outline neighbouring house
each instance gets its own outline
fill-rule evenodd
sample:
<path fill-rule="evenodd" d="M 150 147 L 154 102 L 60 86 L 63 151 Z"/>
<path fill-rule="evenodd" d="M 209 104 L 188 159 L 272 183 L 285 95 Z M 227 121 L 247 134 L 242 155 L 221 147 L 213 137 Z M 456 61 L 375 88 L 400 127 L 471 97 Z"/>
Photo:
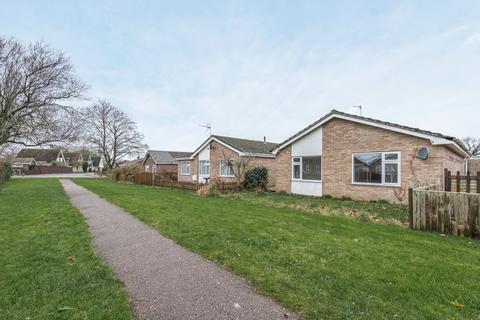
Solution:
<path fill-rule="evenodd" d="M 474 156 L 469 159 L 468 160 L 467 170 L 472 174 L 477 174 L 475 173 L 480 172 L 480 155 L 476 155 L 478 156 Z"/>
<path fill-rule="evenodd" d="M 136 158 L 138 159 L 129 160 L 125 160 L 121 161 L 118 163 L 118 167 L 128 167 L 137 168 L 138 171 L 143 171 L 144 166 L 143 165 L 144 158 Z"/>
<path fill-rule="evenodd" d="M 204 142 L 190 155 L 183 157 L 178 157 L 178 181 L 206 183 L 212 181 L 235 182 L 235 178 L 232 171 L 232 167 L 227 164 L 229 160 L 243 161 L 248 167 L 263 166 L 267 168 L 269 172 L 269 185 L 274 185 L 275 156 L 270 151 L 278 145 L 275 143 L 267 142 L 266 139 L 262 141 L 243 139 L 216 135 L 212 135 Z"/>
<path fill-rule="evenodd" d="M 104 162 L 102 157 L 97 155 L 90 154 L 87 160 L 88 167 L 87 170 L 89 172 L 93 172 L 102 171 L 104 167 Z"/>
<path fill-rule="evenodd" d="M 144 158 L 142 163 L 144 172 L 154 173 L 152 174 L 169 179 L 175 180 L 177 176 L 178 163 L 177 158 L 181 158 L 189 156 L 191 152 L 172 151 L 152 150 L 148 150 Z"/>
<path fill-rule="evenodd" d="M 68 162 L 66 161 L 64 153 L 62 149 L 55 148 L 51 149 L 29 148 L 22 148 L 15 157 L 20 158 L 34 158 L 38 166 L 42 165 L 45 166 L 53 165 L 66 166 L 68 165 Z"/>
<path fill-rule="evenodd" d="M 407 202 L 408 187 L 425 186 L 441 189 L 444 187 L 444 169 L 464 173 L 469 152 L 457 138 L 441 134 L 332 110 L 331 112 L 281 143 L 271 152 L 276 155 L 276 189 L 298 194 L 318 196 L 329 195 L 336 197 L 348 197 L 361 200 L 377 200 L 382 199 L 394 202 Z"/>
<path fill-rule="evenodd" d="M 90 152 L 88 150 L 82 149 L 82 150 L 67 152 L 69 151 L 64 151 L 63 153 L 65 158 L 65 162 L 66 162 L 68 166 L 71 166 L 74 172 L 82 172 L 83 170 L 83 164 L 84 162 L 88 162 L 90 156 Z"/>
<path fill-rule="evenodd" d="M 16 158 L 11 159 L 12 169 L 14 170 L 15 174 L 22 174 L 27 171 L 37 166 L 37 164 L 34 158 L 20 158 L 16 157 Z"/>

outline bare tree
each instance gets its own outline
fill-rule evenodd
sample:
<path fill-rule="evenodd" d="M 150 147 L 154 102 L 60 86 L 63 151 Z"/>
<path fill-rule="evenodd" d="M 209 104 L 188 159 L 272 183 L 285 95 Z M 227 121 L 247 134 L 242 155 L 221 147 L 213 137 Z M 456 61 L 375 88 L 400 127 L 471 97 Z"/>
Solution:
<path fill-rule="evenodd" d="M 243 184 L 245 178 L 245 174 L 250 167 L 250 162 L 252 161 L 252 157 L 248 155 L 241 156 L 228 152 L 223 151 L 222 156 L 220 161 L 224 161 L 224 163 L 229 169 L 231 173 L 234 177 L 237 185 L 237 188 L 241 188 Z M 221 165 L 220 168 L 221 171 Z"/>
<path fill-rule="evenodd" d="M 127 114 L 115 107 L 105 100 L 100 100 L 90 107 L 84 109 L 82 113 L 84 120 L 84 134 L 86 142 L 102 155 L 108 168 L 112 168 L 116 165 L 118 161 L 128 156 L 136 156 L 144 153 L 148 147 L 143 142 L 143 136 L 139 131 L 135 122 L 129 118 Z"/>
<path fill-rule="evenodd" d="M 75 139 L 78 132 L 75 123 L 74 110 L 71 104 L 76 99 L 81 98 L 86 90 L 86 85 L 76 77 L 69 59 L 62 53 L 53 50 L 43 43 L 39 42 L 25 46 L 17 41 L 0 38 L 0 146 L 7 144 L 19 144 L 27 146 L 35 146 L 43 144 L 52 144 Z"/>
<path fill-rule="evenodd" d="M 466 137 L 462 139 L 462 141 L 463 143 L 472 155 L 473 156 L 480 155 L 480 138 L 468 137 Z"/>

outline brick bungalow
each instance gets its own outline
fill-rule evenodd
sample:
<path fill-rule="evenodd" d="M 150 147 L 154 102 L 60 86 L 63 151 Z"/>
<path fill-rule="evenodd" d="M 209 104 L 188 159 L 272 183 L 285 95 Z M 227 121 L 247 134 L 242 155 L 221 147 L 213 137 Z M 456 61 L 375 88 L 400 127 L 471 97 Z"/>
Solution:
<path fill-rule="evenodd" d="M 186 157 L 190 155 L 190 152 L 169 151 L 155 150 L 148 150 L 143 161 L 143 168 L 145 172 L 149 172 L 158 175 L 167 177 L 176 177 L 177 175 L 178 162 L 177 162 L 176 158 Z"/>
<path fill-rule="evenodd" d="M 444 182 L 444 169 L 465 173 L 466 160 L 470 156 L 464 145 L 454 137 L 332 110 L 331 112 L 278 145 L 272 152 L 276 157 L 276 189 L 299 194 L 319 196 L 326 195 L 337 197 L 343 196 L 361 200 L 377 200 L 382 199 L 394 202 L 406 202 L 408 187 L 421 186 L 442 189 Z M 419 150 L 426 158 L 419 157 Z"/>
<path fill-rule="evenodd" d="M 268 184 L 274 184 L 275 170 L 275 156 L 270 151 L 278 145 L 274 143 L 263 141 L 251 140 L 232 137 L 228 137 L 216 135 L 212 135 L 195 150 L 192 154 L 187 157 L 178 157 L 178 180 L 188 182 L 196 181 L 201 183 L 205 183 L 211 181 L 234 182 L 235 180 L 231 167 L 227 165 L 227 161 L 234 159 L 238 162 L 240 158 L 243 158 L 248 167 L 263 166 L 268 169 L 270 178 Z"/>

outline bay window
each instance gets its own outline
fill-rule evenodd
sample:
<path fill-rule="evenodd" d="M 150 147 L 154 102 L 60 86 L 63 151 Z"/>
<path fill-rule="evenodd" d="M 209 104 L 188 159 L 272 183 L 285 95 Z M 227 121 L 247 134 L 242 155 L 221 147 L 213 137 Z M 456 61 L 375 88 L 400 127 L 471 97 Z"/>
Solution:
<path fill-rule="evenodd" d="M 354 153 L 352 157 L 352 163 L 353 173 L 352 182 L 359 184 L 386 185 L 391 185 L 396 186 L 400 185 L 400 152 L 372 152 L 370 153 Z"/>
<path fill-rule="evenodd" d="M 293 157 L 292 162 L 292 176 L 294 180 L 301 180 L 320 181 L 322 180 L 321 161 L 321 156 L 304 156 L 300 157 Z"/>

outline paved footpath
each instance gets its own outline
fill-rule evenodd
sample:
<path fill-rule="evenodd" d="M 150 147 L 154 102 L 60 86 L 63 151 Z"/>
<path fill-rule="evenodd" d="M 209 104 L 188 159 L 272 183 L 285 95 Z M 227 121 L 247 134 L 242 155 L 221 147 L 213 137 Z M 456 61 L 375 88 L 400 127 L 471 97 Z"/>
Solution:
<path fill-rule="evenodd" d="M 135 315 L 141 319 L 275 319 L 296 318 L 296 315 L 283 308 L 269 298 L 254 292 L 253 288 L 243 279 L 188 251 L 121 209 L 69 180 L 60 180 L 72 203 L 84 215 L 92 233 L 94 247 L 99 255 L 113 270 L 126 287 Z"/>

